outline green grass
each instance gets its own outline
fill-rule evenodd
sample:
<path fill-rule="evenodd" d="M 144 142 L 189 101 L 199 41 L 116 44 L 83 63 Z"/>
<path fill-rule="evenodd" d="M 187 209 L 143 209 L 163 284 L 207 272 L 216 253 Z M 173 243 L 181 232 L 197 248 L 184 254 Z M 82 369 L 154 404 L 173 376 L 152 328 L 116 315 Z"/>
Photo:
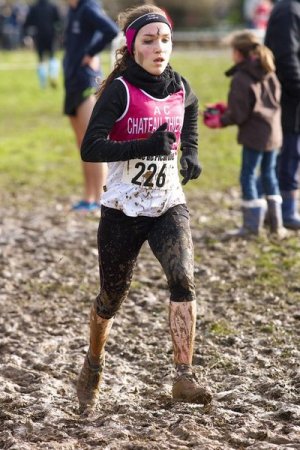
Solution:
<path fill-rule="evenodd" d="M 81 191 L 81 172 L 79 154 L 76 148 L 75 139 L 67 118 L 62 114 L 63 98 L 63 80 L 61 79 L 58 89 L 41 90 L 38 85 L 35 69 L 36 63 L 35 54 L 26 50 L 16 52 L 0 52 L 0 175 L 0 188 L 10 191 L 20 188 L 37 189 L 47 195 L 68 195 L 72 192 Z M 240 160 L 240 149 L 236 142 L 236 131 L 234 127 L 222 130 L 209 130 L 203 126 L 199 117 L 199 129 L 200 133 L 199 146 L 200 159 L 203 166 L 203 173 L 198 180 L 187 185 L 186 189 L 223 190 L 238 184 L 238 175 Z M 207 102 L 226 100 L 228 81 L 223 74 L 225 69 L 231 64 L 227 54 L 217 53 L 212 56 L 208 53 L 175 51 L 172 58 L 172 65 L 190 81 L 193 89 L 199 98 L 201 110 Z M 109 54 L 105 52 L 102 56 L 104 73 L 107 74 L 109 69 Z"/>
<path fill-rule="evenodd" d="M 41 90 L 38 85 L 35 69 L 36 62 L 34 54 L 26 52 L 7 52 L 1 53 L 0 76 L 0 97 L 1 101 L 0 120 L 0 168 L 1 176 L 0 187 L 12 191 L 22 187 L 30 189 L 38 189 L 45 193 L 59 192 L 68 194 L 76 186 L 80 183 L 80 173 L 79 156 L 75 146 L 75 140 L 70 128 L 67 118 L 62 115 L 63 89 L 61 80 L 58 90 Z"/>
<path fill-rule="evenodd" d="M 232 335 L 235 333 L 234 332 L 231 328 L 230 324 L 224 319 L 222 319 L 217 322 L 213 322 L 210 327 L 210 332 L 215 335 L 218 336 L 227 336 Z"/>

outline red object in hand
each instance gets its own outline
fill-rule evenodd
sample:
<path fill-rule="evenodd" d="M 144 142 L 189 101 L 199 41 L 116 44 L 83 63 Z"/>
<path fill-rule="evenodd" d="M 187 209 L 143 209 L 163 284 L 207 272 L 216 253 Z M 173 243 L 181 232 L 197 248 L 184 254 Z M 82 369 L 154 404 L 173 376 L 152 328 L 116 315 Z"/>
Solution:
<path fill-rule="evenodd" d="M 225 103 L 221 102 L 216 102 L 218 103 L 211 104 L 207 104 L 205 109 L 204 114 L 212 114 L 210 115 L 221 114 L 221 115 L 227 110 L 227 106 Z"/>
<path fill-rule="evenodd" d="M 207 105 L 203 115 L 204 117 L 203 122 L 204 120 L 204 124 L 210 128 L 222 128 L 221 117 L 227 109 L 227 105 L 225 103 L 221 102 L 217 102 L 217 103 Z"/>
<path fill-rule="evenodd" d="M 211 114 L 207 113 L 205 114 L 204 115 L 204 120 L 203 120 L 205 125 L 210 128 L 220 128 L 222 127 L 221 118 L 220 114 Z"/>
<path fill-rule="evenodd" d="M 209 105 L 216 109 L 221 113 L 219 114 L 223 114 L 227 109 L 227 105 L 223 102 L 220 102 L 216 103 L 212 105 Z"/>

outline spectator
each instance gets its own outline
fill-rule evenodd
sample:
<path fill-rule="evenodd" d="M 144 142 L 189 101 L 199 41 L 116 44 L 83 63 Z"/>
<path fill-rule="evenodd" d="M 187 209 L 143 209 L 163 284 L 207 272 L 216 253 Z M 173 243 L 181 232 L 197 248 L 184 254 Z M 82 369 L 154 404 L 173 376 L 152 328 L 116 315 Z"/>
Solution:
<path fill-rule="evenodd" d="M 298 230 L 300 227 L 300 216 L 298 212 L 298 203 L 300 164 L 300 2 L 296 0 L 281 0 L 274 6 L 269 20 L 265 39 L 265 43 L 272 51 L 275 57 L 275 62 L 277 74 L 282 87 L 282 95 L 281 99 L 282 113 L 283 143 L 280 155 L 278 161 L 278 170 L 279 184 L 283 201 L 282 206 L 283 220 L 285 227 Z"/>
<path fill-rule="evenodd" d="M 264 31 L 265 33 L 267 26 L 268 22 L 273 6 L 273 4 L 271 0 L 260 0 L 254 9 L 253 14 L 253 25 L 255 29 Z"/>
<path fill-rule="evenodd" d="M 0 42 L 1 46 L 6 50 L 13 50 L 19 47 L 20 43 L 21 35 L 21 30 L 22 26 L 21 22 L 22 18 L 20 12 L 19 5 L 12 5 L 5 1 L 0 7 Z"/>
<path fill-rule="evenodd" d="M 24 43 L 23 40 L 24 24 L 28 13 L 29 7 L 26 3 L 25 0 L 21 0 L 13 4 L 13 14 L 15 15 L 16 27 L 16 37 L 17 45 L 18 47 L 22 47 Z"/>
<path fill-rule="evenodd" d="M 229 42 L 232 48 L 232 57 L 235 65 L 225 73 L 232 78 L 228 97 L 228 108 L 221 104 L 214 105 L 216 110 L 214 114 L 209 111 L 204 114 L 204 123 L 211 128 L 217 128 L 232 125 L 238 125 L 238 141 L 242 146 L 242 163 L 240 179 L 242 192 L 243 227 L 230 235 L 237 236 L 246 236 L 252 234 L 259 234 L 262 228 L 266 211 L 266 201 L 261 196 L 257 186 L 257 170 L 260 169 L 263 189 L 267 197 L 267 201 L 271 231 L 277 234 L 281 237 L 285 237 L 287 231 L 282 227 L 281 200 L 276 172 L 276 166 L 277 152 L 282 142 L 282 136 L 280 122 L 280 85 L 275 74 L 275 67 L 271 51 L 260 42 L 253 32 L 248 31 L 236 32 Z"/>
<path fill-rule="evenodd" d="M 58 33 L 61 26 L 61 19 L 57 6 L 48 0 L 37 0 L 29 9 L 24 25 L 25 44 L 28 43 L 28 35 L 32 37 L 34 41 L 34 45 L 38 56 L 38 67 L 37 69 L 38 77 L 41 88 L 45 88 L 47 86 L 48 78 L 52 87 L 56 87 L 57 85 L 59 73 L 59 63 L 55 55 Z"/>
<path fill-rule="evenodd" d="M 254 28 L 255 28 L 253 17 L 254 15 L 254 11 L 258 4 L 259 0 L 244 0 L 243 7 L 243 13 L 246 27 L 251 29 Z"/>
<path fill-rule="evenodd" d="M 118 27 L 100 8 L 96 0 L 67 0 L 70 6 L 68 16 L 65 38 L 64 72 L 65 96 L 64 112 L 69 118 L 76 137 L 78 147 L 79 149 L 96 100 L 94 95 L 101 76 L 99 54 L 118 34 Z M 82 200 L 74 204 L 72 209 L 75 211 L 84 212 L 99 210 L 99 204 L 106 175 L 106 165 L 101 163 L 97 164 L 82 162 L 84 181 L 84 192 Z"/>

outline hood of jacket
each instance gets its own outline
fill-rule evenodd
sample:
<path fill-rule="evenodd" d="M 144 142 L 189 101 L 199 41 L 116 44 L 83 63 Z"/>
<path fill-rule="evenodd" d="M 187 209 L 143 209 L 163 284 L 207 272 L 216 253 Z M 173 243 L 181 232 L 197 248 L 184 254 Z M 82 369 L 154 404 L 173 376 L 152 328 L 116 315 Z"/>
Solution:
<path fill-rule="evenodd" d="M 233 76 L 236 72 L 240 71 L 245 73 L 249 75 L 254 81 L 260 81 L 264 79 L 267 75 L 269 73 L 263 68 L 259 59 L 247 59 L 233 66 L 225 72 L 225 76 L 229 77 Z"/>

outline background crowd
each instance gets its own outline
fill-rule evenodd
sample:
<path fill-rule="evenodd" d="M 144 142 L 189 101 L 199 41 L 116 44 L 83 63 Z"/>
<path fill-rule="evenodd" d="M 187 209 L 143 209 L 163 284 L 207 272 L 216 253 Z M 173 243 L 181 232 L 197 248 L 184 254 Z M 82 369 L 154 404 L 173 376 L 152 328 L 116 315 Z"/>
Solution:
<path fill-rule="evenodd" d="M 195 2 L 195 6 L 191 9 L 190 3 L 186 8 L 181 1 L 178 6 L 176 1 L 169 4 L 167 0 L 165 0 L 165 6 L 170 13 L 176 23 L 176 29 L 196 29 L 212 27 L 233 26 L 239 26 L 243 24 L 250 28 L 265 29 L 268 17 L 273 5 L 277 0 L 251 0 L 221 1 L 216 0 L 208 2 L 205 0 L 201 2 Z M 24 25 L 30 6 L 33 2 L 24 0 L 0 0 L 0 48 L 7 50 L 12 50 L 24 46 Z M 114 18 L 123 6 L 122 4 L 119 9 L 117 4 L 126 3 L 126 8 L 131 2 L 98 2 L 99 6 L 102 3 L 104 8 L 110 16 Z M 66 20 L 68 6 L 66 2 L 54 1 L 53 2 L 57 7 L 60 13 L 63 24 Z M 60 46 L 63 45 L 61 32 L 58 36 Z M 184 7 L 186 11 L 179 9 Z M 195 11 L 191 11 L 194 7 Z"/>

